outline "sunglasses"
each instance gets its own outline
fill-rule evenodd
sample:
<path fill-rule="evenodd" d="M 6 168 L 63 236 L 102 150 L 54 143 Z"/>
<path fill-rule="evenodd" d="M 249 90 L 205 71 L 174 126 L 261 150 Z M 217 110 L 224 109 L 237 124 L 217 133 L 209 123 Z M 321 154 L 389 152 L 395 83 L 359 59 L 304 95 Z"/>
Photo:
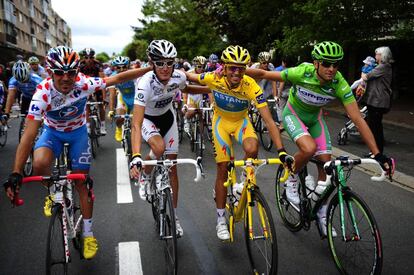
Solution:
<path fill-rule="evenodd" d="M 246 69 L 246 67 L 244 66 L 227 66 L 227 67 L 232 73 L 236 73 L 234 72 L 239 71 L 239 73 L 245 73 Z"/>
<path fill-rule="evenodd" d="M 168 61 L 154 61 L 154 65 L 159 68 L 161 68 L 165 66 L 167 66 L 169 68 L 173 66 L 174 65 L 174 61 L 172 60 Z"/>
<path fill-rule="evenodd" d="M 77 75 L 77 71 L 76 69 L 66 70 L 56 69 L 52 69 L 53 74 L 57 76 L 64 76 L 64 74 L 68 74 L 69 77 L 73 77 Z"/>
<path fill-rule="evenodd" d="M 127 69 L 127 66 L 117 66 L 116 69 L 119 70 L 123 70 Z"/>
<path fill-rule="evenodd" d="M 338 68 L 340 64 L 339 62 L 333 62 L 321 61 L 320 63 L 323 67 L 328 68 L 330 68 L 332 66 L 334 68 Z"/>
<path fill-rule="evenodd" d="M 196 65 L 195 68 L 199 69 L 203 69 L 205 67 L 202 65 Z"/>
<path fill-rule="evenodd" d="M 268 62 L 260 62 L 260 64 L 264 65 L 268 65 L 270 63 Z"/>

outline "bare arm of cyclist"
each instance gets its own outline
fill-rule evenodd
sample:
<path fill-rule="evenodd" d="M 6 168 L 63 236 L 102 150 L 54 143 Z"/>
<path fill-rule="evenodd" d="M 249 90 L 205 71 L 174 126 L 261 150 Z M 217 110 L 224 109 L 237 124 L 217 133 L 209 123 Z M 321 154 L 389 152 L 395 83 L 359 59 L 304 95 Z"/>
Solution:
<path fill-rule="evenodd" d="M 186 88 L 181 91 L 185 93 L 196 94 L 206 94 L 211 93 L 211 91 L 207 86 L 193 85 L 187 85 Z"/>
<path fill-rule="evenodd" d="M 246 76 L 247 75 L 255 79 L 266 79 L 276 81 L 283 81 L 281 77 L 281 72 L 277 71 L 268 71 L 260 69 L 247 68 L 246 72 Z"/>
<path fill-rule="evenodd" d="M 13 172 L 15 172 L 21 174 L 25 163 L 29 155 L 36 137 L 38 133 L 38 129 L 41 125 L 42 122 L 39 120 L 26 119 L 26 127 L 24 131 L 23 135 L 17 149 L 16 154 L 15 160 L 13 168 Z"/>
<path fill-rule="evenodd" d="M 141 128 L 142 130 L 142 125 L 144 117 L 145 110 L 145 106 L 141 106 L 136 104 L 134 106 L 132 122 L 131 140 L 133 156 L 140 153 L 142 137 Z M 134 179 L 139 177 L 139 173 L 138 168 L 134 166 L 131 170 L 131 175 Z"/>
<path fill-rule="evenodd" d="M 107 77 L 104 78 L 105 82 L 106 82 L 106 86 L 111 86 L 116 84 L 121 83 L 138 78 L 139 77 L 152 70 L 152 67 L 148 67 L 144 68 L 134 69 L 119 73 L 113 76 Z"/>
<path fill-rule="evenodd" d="M 344 106 L 347 113 L 350 118 L 354 123 L 357 127 L 361 135 L 361 136 L 365 143 L 373 154 L 375 155 L 379 153 L 379 150 L 377 146 L 373 135 L 369 127 L 366 122 L 361 116 L 361 114 L 357 104 L 355 100 L 354 102 L 347 104 Z"/>
<path fill-rule="evenodd" d="M 199 74 L 192 73 L 186 72 L 185 73 L 188 81 L 193 82 L 199 83 L 198 78 Z"/>
<path fill-rule="evenodd" d="M 275 122 L 274 122 L 270 112 L 267 105 L 264 106 L 258 109 L 268 129 L 269 133 L 270 136 L 275 145 L 278 150 L 283 148 L 283 146 L 279 130 L 276 126 Z"/>
<path fill-rule="evenodd" d="M 8 94 L 6 103 L 5 112 L 7 114 L 9 114 L 12 106 L 15 101 L 15 96 L 17 91 L 16 88 L 10 88 Z"/>
<path fill-rule="evenodd" d="M 109 111 L 114 111 L 114 110 L 116 106 L 116 100 L 117 92 L 115 87 L 113 86 L 112 86 L 108 88 L 109 92 Z"/>

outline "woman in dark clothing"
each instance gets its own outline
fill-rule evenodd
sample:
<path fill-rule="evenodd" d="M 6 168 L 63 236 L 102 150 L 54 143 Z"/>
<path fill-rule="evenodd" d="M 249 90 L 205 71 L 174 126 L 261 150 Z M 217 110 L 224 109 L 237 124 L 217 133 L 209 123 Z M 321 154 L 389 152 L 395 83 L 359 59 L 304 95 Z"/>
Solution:
<path fill-rule="evenodd" d="M 381 153 L 383 153 L 384 141 L 383 125 L 382 124 L 383 115 L 389 111 L 391 106 L 392 92 L 391 88 L 392 74 L 392 68 L 391 63 L 393 62 L 391 50 L 387 47 L 380 47 L 375 50 L 375 57 L 378 64 L 372 71 L 365 75 L 363 75 L 363 79 L 367 81 L 367 86 L 365 96 L 365 100 L 368 109 L 367 122 L 375 138 L 378 147 Z"/>

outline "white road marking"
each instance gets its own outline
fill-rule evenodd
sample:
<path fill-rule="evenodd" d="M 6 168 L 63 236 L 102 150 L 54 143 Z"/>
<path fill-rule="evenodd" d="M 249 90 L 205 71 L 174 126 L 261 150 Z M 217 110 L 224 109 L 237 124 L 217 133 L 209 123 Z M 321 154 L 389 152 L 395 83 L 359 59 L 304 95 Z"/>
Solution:
<path fill-rule="evenodd" d="M 117 148 L 116 150 L 117 168 L 117 202 L 118 204 L 125 203 L 132 203 L 133 199 L 132 194 L 128 168 L 127 159 L 124 152 L 122 148 Z"/>
<path fill-rule="evenodd" d="M 119 275 L 132 275 L 143 274 L 140 254 L 139 243 L 137 242 L 122 242 L 118 244 L 119 258 Z"/>

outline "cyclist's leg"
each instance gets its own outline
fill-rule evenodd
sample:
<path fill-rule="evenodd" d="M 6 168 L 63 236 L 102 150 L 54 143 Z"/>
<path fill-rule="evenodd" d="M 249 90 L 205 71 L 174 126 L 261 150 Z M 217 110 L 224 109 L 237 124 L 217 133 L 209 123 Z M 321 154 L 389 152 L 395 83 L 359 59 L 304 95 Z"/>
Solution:
<path fill-rule="evenodd" d="M 49 175 L 51 172 L 51 167 L 53 162 L 55 158 L 59 156 L 62 150 L 63 143 L 58 137 L 59 133 L 57 131 L 50 128 L 44 125 L 44 130 L 37 141 L 34 147 L 33 162 L 33 175 Z"/>
<path fill-rule="evenodd" d="M 237 128 L 234 134 L 235 139 L 240 143 L 242 144 L 245 154 L 244 159 L 251 158 L 257 158 L 259 145 L 258 147 L 258 140 L 253 127 L 250 120 L 246 117 L 239 123 Z"/>

